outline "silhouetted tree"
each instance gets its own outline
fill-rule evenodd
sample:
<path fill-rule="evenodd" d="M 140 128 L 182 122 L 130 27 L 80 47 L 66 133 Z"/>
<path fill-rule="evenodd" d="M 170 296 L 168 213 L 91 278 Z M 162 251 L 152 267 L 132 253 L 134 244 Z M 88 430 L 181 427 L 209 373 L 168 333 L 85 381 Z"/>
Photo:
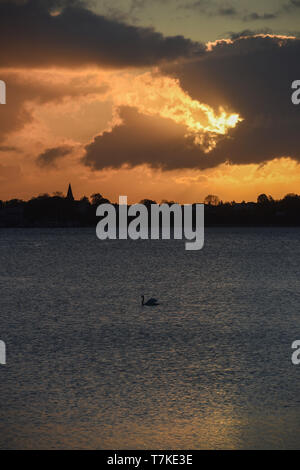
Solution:
<path fill-rule="evenodd" d="M 205 197 L 204 202 L 206 204 L 212 206 L 216 206 L 218 205 L 220 201 L 218 196 L 214 195 L 209 195 Z"/>
<path fill-rule="evenodd" d="M 257 201 L 258 204 L 264 206 L 268 205 L 274 201 L 271 195 L 267 196 L 267 195 L 263 193 L 258 196 Z"/>
<path fill-rule="evenodd" d="M 23 201 L 19 199 L 12 199 L 8 201 L 5 204 L 5 206 L 10 208 L 15 207 L 17 207 L 25 203 L 23 202 L 25 201 Z"/>
<path fill-rule="evenodd" d="M 157 204 L 157 202 L 153 200 L 148 199 L 144 199 L 140 201 L 140 204 L 142 204 L 146 206 L 147 207 L 151 205 L 152 204 Z"/>
<path fill-rule="evenodd" d="M 293 193 L 289 193 L 283 198 L 282 203 L 283 208 L 286 210 L 290 213 L 294 211 L 299 211 L 300 209 L 300 196 L 297 195 Z"/>
<path fill-rule="evenodd" d="M 93 206 L 97 206 L 101 204 L 108 203 L 110 203 L 110 201 L 102 196 L 100 193 L 94 193 L 96 194 L 92 194 L 91 197 L 92 204 Z"/>
<path fill-rule="evenodd" d="M 85 196 L 83 196 L 80 200 L 80 202 L 83 202 L 89 205 L 89 199 Z"/>
<path fill-rule="evenodd" d="M 164 199 L 164 200 L 161 201 L 161 204 L 166 204 L 170 206 L 174 204 L 178 204 L 174 201 L 169 201 Z"/>

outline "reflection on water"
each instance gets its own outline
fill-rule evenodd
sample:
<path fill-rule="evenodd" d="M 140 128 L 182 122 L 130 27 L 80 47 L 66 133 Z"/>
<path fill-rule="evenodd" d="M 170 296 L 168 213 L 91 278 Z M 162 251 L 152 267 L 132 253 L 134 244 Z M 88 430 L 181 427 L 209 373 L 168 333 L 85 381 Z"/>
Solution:
<path fill-rule="evenodd" d="M 153 448 L 157 449 L 290 448 L 300 448 L 299 368 L 291 363 L 291 343 L 300 337 L 299 302 L 300 298 L 299 229 L 207 229 L 205 248 L 198 252 L 185 252 L 182 241 L 98 241 L 92 229 L 0 230 L 1 339 L 7 343 L 7 366 L 0 368 L 0 448 Z M 158 297 L 160 305 L 154 308 L 141 308 L 140 294 Z"/>

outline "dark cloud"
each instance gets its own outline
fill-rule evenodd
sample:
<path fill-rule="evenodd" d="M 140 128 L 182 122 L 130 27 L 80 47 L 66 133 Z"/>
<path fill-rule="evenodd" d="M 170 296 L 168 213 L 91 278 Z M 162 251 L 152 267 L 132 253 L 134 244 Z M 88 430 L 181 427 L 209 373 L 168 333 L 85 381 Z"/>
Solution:
<path fill-rule="evenodd" d="M 178 64 L 174 66 L 166 66 L 162 70 L 179 78 L 183 87 L 195 98 L 214 106 L 222 104 L 240 113 L 247 118 L 261 114 L 294 115 L 296 111 L 291 102 L 291 82 L 300 76 L 300 63 L 298 59 L 300 51 L 300 40 L 281 37 L 263 36 L 240 37 L 231 43 L 224 41 L 217 44 L 211 51 L 206 53 L 201 59 L 184 64 Z"/>
<path fill-rule="evenodd" d="M 46 8 L 50 11 L 55 11 L 55 10 L 64 8 L 68 6 L 79 6 L 83 7 L 87 6 L 91 4 L 91 0 L 35 0 L 35 4 L 38 5 L 36 6 L 41 5 Z M 0 0 L 0 4 L 6 4 L 8 3 L 13 4 L 18 6 L 23 5 L 30 3 L 30 0 Z"/>
<path fill-rule="evenodd" d="M 150 28 L 131 26 L 116 20 L 106 18 L 91 11 L 82 2 L 51 0 L 41 1 L 29 0 L 25 3 L 17 3 L 9 1 L 0 2 L 0 41 L 2 45 L 0 63 L 2 67 L 15 66 L 28 66 L 37 67 L 53 65 L 60 66 L 82 66 L 92 64 L 107 67 L 113 67 L 144 66 L 157 64 L 163 61 L 170 61 L 183 57 L 187 58 L 203 52 L 205 47 L 181 36 L 166 37 Z"/>
<path fill-rule="evenodd" d="M 73 147 L 65 145 L 66 146 L 63 146 L 52 148 L 47 149 L 37 157 L 36 161 L 39 166 L 42 167 L 46 167 L 55 166 L 55 164 L 57 160 L 62 158 L 71 153 L 73 149 Z"/>
<path fill-rule="evenodd" d="M 230 39 L 236 40 L 241 38 L 244 37 L 248 37 L 262 35 L 274 35 L 273 31 L 271 29 L 267 28 L 264 28 L 255 30 L 246 29 L 241 31 L 235 32 L 228 32 L 227 35 L 228 35 Z"/>
<path fill-rule="evenodd" d="M 214 150 L 206 154 L 193 144 L 192 139 L 186 139 L 186 129 L 182 126 L 165 119 L 140 115 L 134 110 L 125 108 L 122 112 L 123 125 L 115 128 L 112 132 L 96 137 L 94 141 L 86 147 L 85 164 L 95 169 L 107 167 L 118 167 L 125 163 L 131 166 L 147 163 L 152 166 L 166 169 L 183 168 L 209 168 L 228 161 L 237 164 L 262 163 L 279 157 L 291 157 L 300 161 L 299 133 L 300 129 L 300 106 L 293 105 L 291 101 L 291 84 L 296 78 L 300 79 L 300 40 L 266 37 L 245 37 L 236 40 L 232 43 L 220 43 L 198 60 L 183 64 L 165 67 L 164 72 L 179 78 L 181 85 L 193 98 L 210 105 L 217 111 L 221 104 L 228 112 L 238 112 L 244 120 L 221 139 Z"/>
<path fill-rule="evenodd" d="M 243 8 L 239 9 L 233 4 L 227 3 L 225 7 L 222 2 L 215 0 L 216 1 L 202 0 L 197 0 L 190 3 L 185 3 L 181 4 L 179 8 L 186 10 L 194 11 L 204 14 L 208 16 L 226 16 L 234 18 L 241 21 L 250 22 L 261 20 L 266 21 L 275 19 L 279 16 L 293 9 L 297 5 L 298 1 L 300 7 L 300 0 L 290 0 L 290 3 L 285 5 L 273 12 L 269 12 L 259 13 L 255 11 L 248 11 Z"/>
<path fill-rule="evenodd" d="M 207 0 L 197 0 L 190 3 L 183 3 L 178 6 L 178 9 L 182 9 L 187 11 L 198 12 L 210 16 L 235 16 L 237 13 L 235 6 L 231 5 L 224 7 L 222 4 L 221 7 L 217 1 Z"/>
<path fill-rule="evenodd" d="M 216 108 L 221 105 L 240 114 L 245 119 L 232 131 L 229 139 L 224 139 L 208 157 L 210 161 L 229 160 L 235 163 L 260 163 L 277 157 L 288 156 L 300 160 L 300 149 L 298 139 L 300 127 L 300 107 L 294 106 L 291 101 L 291 83 L 300 76 L 300 63 L 298 59 L 300 52 L 300 39 L 287 39 L 268 37 L 245 37 L 236 40 L 231 44 L 221 43 L 214 48 L 200 60 L 191 62 L 184 66 L 168 67 L 168 73 L 172 73 L 179 78 L 183 88 L 189 92 L 191 96 Z"/>
<path fill-rule="evenodd" d="M 242 17 L 243 21 L 249 22 L 253 21 L 262 20 L 272 20 L 280 17 L 287 14 L 293 14 L 297 13 L 297 10 L 300 6 L 300 0 L 289 0 L 289 2 L 284 4 L 273 12 L 266 12 L 262 13 L 252 12 L 246 14 Z"/>
<path fill-rule="evenodd" d="M 300 8 L 300 0 L 289 0 L 289 2 L 284 4 L 281 9 L 280 11 L 282 12 L 286 12 L 288 13 L 293 12 L 298 8 Z"/>
<path fill-rule="evenodd" d="M 267 20 L 272 20 L 277 18 L 278 17 L 278 13 L 266 13 L 260 14 L 256 12 L 246 14 L 243 18 L 243 21 L 248 21 Z"/>
<path fill-rule="evenodd" d="M 95 137 L 94 141 L 87 146 L 85 155 L 83 159 L 83 163 L 95 170 L 112 167 L 118 168 L 125 164 L 131 167 L 143 164 L 147 164 L 155 168 L 176 169 L 174 168 L 193 167 L 199 165 L 199 158 L 203 155 L 199 148 L 195 146 L 191 138 L 186 138 L 186 127 L 175 123 L 171 120 L 154 116 L 146 116 L 139 113 L 136 109 L 124 106 L 121 110 L 121 116 L 123 124 L 114 128 L 111 132 L 106 132 L 100 136 Z"/>
<path fill-rule="evenodd" d="M 217 14 L 221 16 L 236 16 L 238 13 L 235 7 L 222 7 L 217 10 Z"/>

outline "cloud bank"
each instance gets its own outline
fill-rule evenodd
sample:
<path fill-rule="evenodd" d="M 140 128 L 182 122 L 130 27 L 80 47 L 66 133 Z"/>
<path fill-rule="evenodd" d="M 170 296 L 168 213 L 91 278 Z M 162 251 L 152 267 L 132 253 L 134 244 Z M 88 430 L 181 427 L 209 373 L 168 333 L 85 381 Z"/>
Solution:
<path fill-rule="evenodd" d="M 0 2 L 0 40 L 2 47 L 0 62 L 1 67 L 38 67 L 59 66 L 63 67 L 95 65 L 94 66 L 121 68 L 126 67 L 141 67 L 155 65 L 165 61 L 175 60 L 182 57 L 187 58 L 200 54 L 204 51 L 204 46 L 181 36 L 166 37 L 153 29 L 134 26 L 93 13 L 83 2 L 65 0 L 47 1 L 28 0 L 23 2 L 7 1 Z"/>
<path fill-rule="evenodd" d="M 122 109 L 123 124 L 102 135 L 97 136 L 91 144 L 86 147 L 84 163 L 95 169 L 101 169 L 107 167 L 119 167 L 123 164 L 134 166 L 145 163 L 151 166 L 165 169 L 186 168 L 211 168 L 225 162 L 236 164 L 261 164 L 276 158 L 287 157 L 300 161 L 299 133 L 300 117 L 300 107 L 294 106 L 291 101 L 291 84 L 295 78 L 300 77 L 300 64 L 298 59 L 300 52 L 300 40 L 264 35 L 217 42 L 207 53 L 200 58 L 184 63 L 163 67 L 163 72 L 179 79 L 180 85 L 191 98 L 207 104 L 216 110 L 221 104 L 226 109 L 239 113 L 243 120 L 221 138 L 210 152 L 205 152 L 188 136 L 188 125 L 168 121 L 159 116 L 146 117 L 133 110 Z"/>
<path fill-rule="evenodd" d="M 265 34 L 241 36 L 215 42 L 207 48 L 181 36 L 167 37 L 151 29 L 134 26 L 92 12 L 86 2 L 72 0 L 10 1 L 0 0 L 0 40 L 3 45 L 0 61 L 3 67 L 47 68 L 61 66 L 69 69 L 91 65 L 120 70 L 127 66 L 151 70 L 155 65 L 160 77 L 177 80 L 177 85 L 160 85 L 158 81 L 144 82 L 139 99 L 135 99 L 132 90 L 123 93 L 112 85 L 113 106 L 117 107 L 122 123 L 114 123 L 109 130 L 96 136 L 84 149 L 83 163 L 93 169 L 133 167 L 143 164 L 167 170 L 186 168 L 212 168 L 224 162 L 236 164 L 261 164 L 276 158 L 287 157 L 300 161 L 300 151 L 298 143 L 300 108 L 291 103 L 291 83 L 300 77 L 300 39 Z M 29 104 L 33 102 L 40 104 L 63 100 L 66 96 L 76 98 L 96 91 L 96 87 L 76 83 L 62 84 L 39 81 L 23 80 L 12 72 L 7 71 L 0 77 L 8 83 L 8 104 L 0 117 L 0 141 L 5 145 L 3 136 L 20 129 L 34 118 Z M 244 119 L 235 126 L 226 125 L 224 132 L 218 132 L 220 105 L 226 110 L 227 114 L 236 113 Z M 55 144 L 47 146 L 47 150 L 38 157 L 38 164 L 45 167 L 61 156 L 62 147 Z M 299 8 L 298 0 L 291 0 L 286 8 Z M 236 14 L 229 7 L 221 13 L 227 15 Z M 207 118 L 210 112 L 207 105 L 213 110 L 208 127 Z"/>

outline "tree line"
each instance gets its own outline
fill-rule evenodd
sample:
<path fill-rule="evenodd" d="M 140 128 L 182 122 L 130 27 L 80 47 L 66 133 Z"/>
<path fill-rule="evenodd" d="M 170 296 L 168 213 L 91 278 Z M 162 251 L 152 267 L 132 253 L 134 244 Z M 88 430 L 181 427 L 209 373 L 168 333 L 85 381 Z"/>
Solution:
<path fill-rule="evenodd" d="M 78 227 L 93 226 L 97 223 L 96 208 L 102 203 L 112 203 L 100 193 L 92 194 L 89 198 L 85 196 L 76 202 L 67 198 L 61 193 L 57 192 L 52 195 L 43 194 L 26 201 L 15 199 L 4 201 L 0 200 L 0 227 Z M 300 226 L 300 195 L 289 193 L 281 199 L 275 200 L 270 195 L 260 194 L 255 202 L 224 202 L 216 195 L 209 194 L 204 200 L 205 208 L 205 226 L 212 226 L 224 225 L 254 226 L 259 225 Z M 147 206 L 158 203 L 150 199 L 144 199 L 139 202 Z M 175 201 L 164 200 L 160 202 L 171 206 Z"/>

